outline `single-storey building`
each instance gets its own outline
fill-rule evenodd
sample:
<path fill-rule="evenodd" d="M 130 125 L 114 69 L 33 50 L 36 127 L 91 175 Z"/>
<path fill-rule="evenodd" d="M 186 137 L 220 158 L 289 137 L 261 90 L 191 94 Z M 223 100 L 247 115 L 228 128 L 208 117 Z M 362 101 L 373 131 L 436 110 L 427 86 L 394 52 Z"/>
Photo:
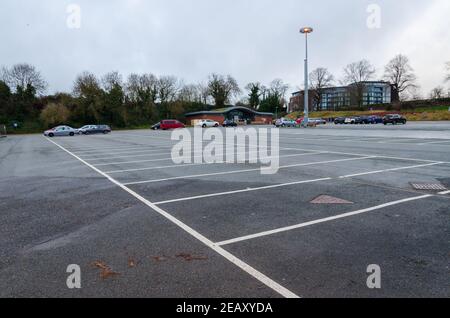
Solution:
<path fill-rule="evenodd" d="M 249 108 L 243 107 L 228 107 L 230 108 L 219 109 L 212 111 L 204 111 L 196 112 L 185 114 L 186 122 L 189 125 L 193 125 L 196 121 L 201 120 L 205 120 L 207 119 L 216 121 L 222 124 L 226 120 L 233 120 L 238 123 L 247 123 L 264 125 L 267 124 L 272 124 L 274 113 L 269 113 L 259 112 L 255 110 Z"/>

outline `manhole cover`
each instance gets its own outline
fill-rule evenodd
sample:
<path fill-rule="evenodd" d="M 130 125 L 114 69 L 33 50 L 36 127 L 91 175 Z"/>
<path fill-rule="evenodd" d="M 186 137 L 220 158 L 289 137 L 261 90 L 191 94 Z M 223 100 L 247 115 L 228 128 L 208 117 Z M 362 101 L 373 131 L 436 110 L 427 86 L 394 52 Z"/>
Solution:
<path fill-rule="evenodd" d="M 420 190 L 439 191 L 444 191 L 448 189 L 443 185 L 439 183 L 434 184 L 432 183 L 411 183 L 412 187 L 416 190 Z"/>
<path fill-rule="evenodd" d="M 315 204 L 354 204 L 353 202 L 338 198 L 326 195 L 321 195 L 310 202 L 310 203 Z"/>

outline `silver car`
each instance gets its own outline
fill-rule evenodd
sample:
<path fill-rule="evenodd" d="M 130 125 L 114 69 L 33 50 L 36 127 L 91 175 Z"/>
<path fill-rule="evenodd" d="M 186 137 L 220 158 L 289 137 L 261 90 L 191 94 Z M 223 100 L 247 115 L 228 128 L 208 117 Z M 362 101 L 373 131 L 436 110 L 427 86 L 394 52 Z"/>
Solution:
<path fill-rule="evenodd" d="M 325 122 L 327 121 L 321 118 L 311 118 L 310 117 L 309 122 L 311 122 L 318 125 L 326 125 L 327 122 Z"/>
<path fill-rule="evenodd" d="M 78 130 L 68 126 L 59 126 L 52 129 L 48 130 L 44 132 L 44 136 L 52 137 L 59 136 L 73 136 L 80 133 L 79 132 Z"/>

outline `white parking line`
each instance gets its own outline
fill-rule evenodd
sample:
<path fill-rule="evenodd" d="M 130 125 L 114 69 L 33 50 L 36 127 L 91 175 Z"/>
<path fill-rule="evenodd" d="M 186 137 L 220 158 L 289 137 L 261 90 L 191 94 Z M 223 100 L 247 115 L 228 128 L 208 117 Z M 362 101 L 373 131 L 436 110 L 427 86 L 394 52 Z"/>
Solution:
<path fill-rule="evenodd" d="M 187 201 L 206 198 L 219 196 L 224 195 L 228 195 L 248 192 L 253 191 L 251 192 L 275 188 L 286 187 L 300 184 L 317 182 L 322 181 L 343 179 L 350 178 L 356 175 L 348 175 L 350 176 L 330 177 L 321 179 L 317 179 L 286 183 L 279 184 L 271 186 L 260 187 L 244 189 L 226 192 L 208 194 L 189 197 L 180 198 L 176 199 L 163 201 L 155 203 L 157 205 L 161 205 L 171 203 Z M 380 170 L 368 172 L 361 174 L 355 174 L 358 175 L 362 175 L 377 174 L 392 171 L 392 169 L 388 169 L 384 170 Z M 397 168 L 393 171 L 411 169 L 422 167 L 422 165 L 418 166 L 412 166 Z M 446 194 L 450 193 L 450 191 L 444 192 L 438 194 Z M 435 165 L 436 164 L 429 164 L 424 166 Z"/>
<path fill-rule="evenodd" d="M 383 170 L 373 171 L 349 175 L 338 177 L 342 179 L 345 178 L 350 178 L 354 177 L 367 175 L 376 174 L 387 172 L 391 172 L 405 170 L 418 168 L 432 166 L 436 165 L 443 164 L 443 162 L 438 162 L 434 163 L 419 165 L 403 167 L 387 169 Z"/>
<path fill-rule="evenodd" d="M 102 139 L 100 143 L 99 139 L 94 141 L 90 140 L 89 145 L 88 147 L 85 142 L 82 145 L 78 146 L 72 146 L 67 148 L 75 154 L 77 153 L 75 152 L 87 152 L 101 150 L 110 150 L 119 149 L 132 148 L 148 146 L 150 147 L 154 144 L 145 144 L 139 143 L 135 141 L 128 141 L 125 143 L 118 143 L 120 144 L 115 143 L 113 144 L 107 145 L 106 146 Z M 117 140 L 109 140 L 114 142 Z M 158 144 L 157 144 L 154 146 L 158 146 Z"/>
<path fill-rule="evenodd" d="M 403 161 L 428 162 L 433 163 L 450 164 L 450 162 L 444 162 L 432 160 L 423 159 L 415 158 L 409 158 L 392 156 L 388 156 L 376 154 L 372 155 L 378 157 L 376 158 L 387 159 L 398 160 Z M 328 151 L 328 153 L 333 154 L 345 155 L 354 156 L 372 156 L 369 154 L 363 154 L 344 152 Z M 284 147 L 280 147 L 281 150 L 295 150 L 304 151 L 307 149 L 302 148 Z M 308 149 L 310 151 L 315 149 Z"/>
<path fill-rule="evenodd" d="M 450 140 L 442 140 L 440 141 L 427 142 L 418 144 L 416 145 L 424 145 L 437 144 L 450 143 Z"/>
<path fill-rule="evenodd" d="M 96 167 L 106 166 L 113 165 L 132 164 L 137 163 L 159 162 L 160 161 L 171 161 L 174 159 L 170 158 L 165 158 L 161 159 L 156 159 L 131 161 L 113 162 L 99 164 L 95 164 Z M 310 150 L 291 150 L 294 151 L 306 151 L 313 154 L 318 154 L 323 153 L 325 152 Z M 204 156 L 195 156 L 191 158 L 193 159 L 197 158 L 201 158 Z M 258 153 L 258 151 L 254 151 L 256 152 L 246 152 L 247 154 L 250 153 Z"/>
<path fill-rule="evenodd" d="M 195 230 L 168 213 L 126 186 L 77 156 L 55 142 L 47 138 L 48 142 L 49 141 L 93 170 L 107 179 L 131 195 L 144 204 L 170 221 L 204 244 L 253 277 L 285 298 L 299 298 L 299 296 L 249 265 L 229 252 L 218 246 Z"/>
<path fill-rule="evenodd" d="M 243 190 L 238 190 L 211 194 L 195 196 L 186 198 L 182 198 L 164 201 L 153 203 L 156 205 L 162 205 L 172 203 L 188 201 L 192 200 L 201 199 L 219 196 L 230 195 L 249 192 L 253 192 L 262 190 L 273 189 L 277 188 L 303 184 L 312 183 L 323 181 L 332 180 L 332 178 L 320 178 L 322 179 L 317 179 L 300 181 L 280 184 L 273 185 L 261 187 L 242 189 Z"/>
<path fill-rule="evenodd" d="M 163 140 L 170 140 L 170 133 L 168 136 L 169 138 L 162 137 L 158 137 L 153 135 L 142 135 L 130 134 L 124 133 L 126 134 L 117 135 L 122 138 L 123 137 L 138 137 L 154 139 Z"/>
<path fill-rule="evenodd" d="M 401 139 L 401 138 L 396 139 L 392 139 L 386 138 L 385 140 L 379 141 L 375 143 L 384 144 L 410 144 L 412 145 L 414 141 L 422 141 L 421 139 L 413 138 L 405 138 Z M 411 141 L 413 142 L 410 142 Z"/>
<path fill-rule="evenodd" d="M 140 157 L 149 156 L 149 157 L 161 155 L 171 155 L 171 153 L 166 152 L 154 153 L 152 152 L 156 150 L 143 150 L 141 151 L 133 151 L 126 154 L 128 155 L 118 156 L 110 156 L 106 157 L 97 155 L 93 155 L 85 156 L 83 154 L 83 159 L 87 161 L 101 160 L 112 159 L 116 159 L 136 157 Z M 317 153 L 323 153 L 325 152 L 321 152 L 317 151 Z"/>
<path fill-rule="evenodd" d="M 114 162 L 98 164 L 95 164 L 96 167 L 109 166 L 126 164 L 143 163 L 156 162 L 167 161 L 171 161 L 174 159 L 170 158 L 161 158 L 163 159 L 158 159 L 142 160 L 130 161 Z"/>
<path fill-rule="evenodd" d="M 146 157 L 163 156 L 168 156 L 171 154 L 166 151 L 167 152 L 152 153 L 152 151 L 145 151 L 145 153 L 139 152 L 141 153 L 134 154 L 130 154 L 121 156 L 117 156 L 97 157 L 84 157 L 83 155 L 83 159 L 90 162 L 93 161 L 103 160 L 114 159 L 130 158 L 139 157 Z"/>
<path fill-rule="evenodd" d="M 222 175 L 226 175 L 251 172 L 261 171 L 261 168 L 256 168 L 254 169 L 245 169 L 230 171 L 214 173 L 194 175 L 173 177 L 169 178 L 140 181 L 136 182 L 124 183 L 124 185 L 135 185 L 142 184 L 155 183 L 169 181 L 174 180 L 195 178 L 213 176 Z M 361 160 L 372 159 L 377 157 L 375 156 L 369 156 L 371 157 L 366 157 L 345 159 L 333 160 L 318 162 L 306 163 L 280 166 L 279 169 L 284 169 L 296 167 L 316 165 L 322 164 L 343 162 Z"/>
<path fill-rule="evenodd" d="M 346 213 L 331 217 L 316 220 L 295 225 L 262 232 L 250 235 L 240 237 L 216 243 L 219 246 L 223 246 L 266 236 L 268 236 L 297 229 L 332 221 L 366 213 L 382 209 L 388 207 L 398 205 L 403 203 L 415 201 L 425 199 L 433 196 L 431 195 L 423 195 L 419 196 L 395 201 L 372 207 L 352 212 Z"/>
<path fill-rule="evenodd" d="M 442 192 L 438 193 L 441 195 L 443 195 L 450 194 L 450 191 L 444 191 Z"/>
<path fill-rule="evenodd" d="M 336 142 L 363 143 L 396 144 L 413 145 L 415 144 L 406 141 L 418 141 L 423 139 L 417 138 L 401 138 L 389 139 L 388 137 L 382 138 L 376 138 L 372 139 L 366 138 L 355 138 L 344 136 L 340 139 L 335 136 L 330 136 L 333 138 L 326 138 L 326 136 L 317 136 L 320 137 L 325 137 L 323 138 L 316 138 L 294 137 L 287 137 L 283 136 L 279 139 L 301 140 L 312 141 L 327 142 L 331 142 L 338 141 Z M 287 134 L 290 135 L 297 135 L 295 134 Z M 310 136 L 308 135 L 300 135 L 303 136 Z"/>
<path fill-rule="evenodd" d="M 213 165 L 214 164 L 206 163 L 200 163 L 198 164 L 184 164 L 176 165 L 174 164 L 166 166 L 158 167 L 154 167 L 138 168 L 134 169 L 118 170 L 106 172 L 108 174 L 112 174 L 130 172 L 142 171 L 151 170 L 155 170 L 169 168 L 181 168 L 191 166 Z M 295 154 L 287 155 L 275 156 L 275 158 L 288 158 L 292 157 L 309 156 L 321 154 L 325 154 L 328 152 L 316 152 L 312 153 L 307 153 Z M 274 157 L 267 157 L 265 158 L 259 158 L 262 159 L 269 159 Z M 219 164 L 226 164 L 224 163 L 216 163 Z"/>
<path fill-rule="evenodd" d="M 162 150 L 172 149 L 172 146 L 163 146 L 165 147 L 158 146 L 154 147 L 146 145 L 145 147 L 144 145 L 140 147 L 125 148 L 121 148 L 102 150 L 103 149 L 87 151 L 74 152 L 75 154 L 80 155 L 89 155 L 87 156 L 96 155 L 104 155 L 115 154 L 119 154 L 137 151 L 141 151 Z"/>
<path fill-rule="evenodd" d="M 78 155 L 82 155 L 84 158 L 93 156 L 111 155 L 120 154 L 126 154 L 130 152 L 135 153 L 144 152 L 148 152 L 158 150 L 172 149 L 174 147 L 172 146 L 155 146 L 155 147 L 147 145 L 144 145 L 140 147 L 126 148 L 115 148 L 120 151 L 106 152 L 101 152 L 97 150 L 91 150 L 84 152 L 86 151 L 73 152 Z M 262 147 L 262 146 L 259 148 L 266 149 L 270 149 L 270 147 Z M 216 144 L 219 146 L 224 146 L 227 144 Z M 106 151 L 110 151 L 112 150 L 108 150 Z M 313 150 L 309 150 L 307 151 L 311 151 Z"/>

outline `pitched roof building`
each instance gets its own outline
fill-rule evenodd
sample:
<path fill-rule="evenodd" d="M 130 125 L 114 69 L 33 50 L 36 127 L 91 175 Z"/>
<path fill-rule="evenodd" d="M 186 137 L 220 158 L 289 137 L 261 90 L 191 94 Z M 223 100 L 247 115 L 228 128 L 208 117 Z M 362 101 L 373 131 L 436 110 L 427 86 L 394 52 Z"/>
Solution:
<path fill-rule="evenodd" d="M 203 120 L 208 119 L 216 121 L 220 123 L 224 122 L 227 118 L 229 120 L 233 120 L 236 122 L 243 122 L 255 124 L 271 124 L 274 117 L 274 113 L 269 113 L 259 112 L 253 109 L 248 108 L 244 107 L 228 107 L 230 108 L 219 109 L 212 111 L 204 111 L 196 112 L 185 114 L 186 122 L 187 124 L 191 124 L 197 120 Z"/>

